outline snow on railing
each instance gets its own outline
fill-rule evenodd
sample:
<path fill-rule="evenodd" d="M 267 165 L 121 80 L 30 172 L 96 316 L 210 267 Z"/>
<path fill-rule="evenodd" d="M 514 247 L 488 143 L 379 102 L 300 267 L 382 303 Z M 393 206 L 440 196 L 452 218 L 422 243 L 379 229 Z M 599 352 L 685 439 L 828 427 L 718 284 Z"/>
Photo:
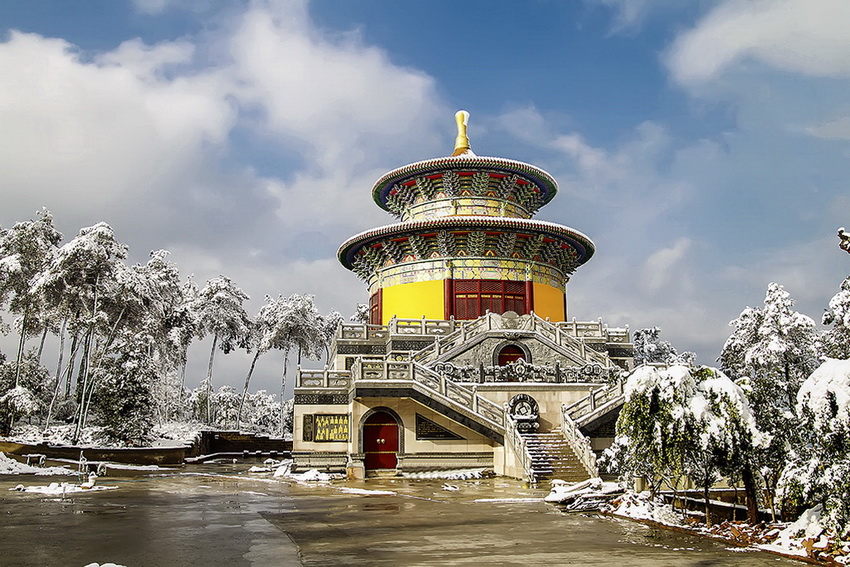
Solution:
<path fill-rule="evenodd" d="M 595 455 L 592 450 L 590 439 L 583 434 L 571 417 L 565 404 L 562 404 L 561 419 L 561 429 L 564 437 L 570 445 L 574 453 L 578 458 L 590 476 L 594 477 L 598 476 L 598 472 Z"/>
<path fill-rule="evenodd" d="M 351 371 L 329 371 L 326 366 L 324 370 L 304 370 L 298 367 L 297 376 L 296 387 L 303 388 L 332 388 L 339 389 L 343 388 L 347 389 L 351 383 Z"/>
<path fill-rule="evenodd" d="M 300 387 L 334 387 L 320 384 L 344 384 L 349 387 L 359 380 L 414 381 L 500 427 L 504 427 L 505 423 L 504 411 L 499 405 L 478 394 L 477 386 L 469 387 L 456 383 L 418 363 L 409 360 L 399 361 L 388 360 L 381 358 L 357 358 L 350 372 L 318 371 L 300 371 L 298 383 Z"/>
<path fill-rule="evenodd" d="M 580 422 L 595 411 L 612 401 L 623 397 L 624 393 L 624 380 L 621 379 L 616 382 L 604 388 L 600 388 L 592 392 L 587 396 L 568 406 L 565 406 L 564 410 L 574 422 Z"/>
<path fill-rule="evenodd" d="M 519 461 L 519 465 L 523 472 L 527 481 L 533 483 L 537 480 L 533 467 L 532 458 L 528 448 L 526 439 L 520 434 L 513 419 L 507 418 L 505 428 L 505 443 L 511 447 L 513 453 Z"/>

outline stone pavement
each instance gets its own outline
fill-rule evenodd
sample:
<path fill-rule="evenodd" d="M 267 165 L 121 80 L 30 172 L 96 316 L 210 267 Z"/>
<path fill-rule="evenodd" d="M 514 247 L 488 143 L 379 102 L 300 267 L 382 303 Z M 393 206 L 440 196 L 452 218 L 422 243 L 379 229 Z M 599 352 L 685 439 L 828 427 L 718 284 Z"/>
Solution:
<path fill-rule="evenodd" d="M 509 479 L 459 481 L 386 479 L 336 483 L 330 486 L 300 484 L 247 473 L 250 462 L 186 467 L 166 472 L 112 472 L 98 483 L 119 487 L 114 490 L 58 496 L 8 491 L 17 484 L 41 485 L 74 477 L 0 476 L 0 566 L 81 567 L 90 563 L 114 563 L 130 567 L 183 566 L 406 565 L 599 565 L 640 566 L 774 565 L 794 563 L 761 553 L 729 551 L 720 543 L 610 518 L 565 514 L 539 500 L 545 493 Z"/>

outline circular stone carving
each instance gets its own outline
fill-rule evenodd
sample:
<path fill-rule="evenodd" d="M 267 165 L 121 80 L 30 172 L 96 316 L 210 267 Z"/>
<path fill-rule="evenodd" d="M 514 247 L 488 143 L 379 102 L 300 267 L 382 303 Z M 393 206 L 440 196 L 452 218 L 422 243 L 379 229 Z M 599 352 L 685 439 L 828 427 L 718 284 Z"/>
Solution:
<path fill-rule="evenodd" d="M 519 433 L 532 433 L 538 429 L 539 425 L 539 407 L 535 399 L 527 394 L 522 393 L 514 396 L 508 403 L 508 411 L 510 418 L 516 422 Z"/>

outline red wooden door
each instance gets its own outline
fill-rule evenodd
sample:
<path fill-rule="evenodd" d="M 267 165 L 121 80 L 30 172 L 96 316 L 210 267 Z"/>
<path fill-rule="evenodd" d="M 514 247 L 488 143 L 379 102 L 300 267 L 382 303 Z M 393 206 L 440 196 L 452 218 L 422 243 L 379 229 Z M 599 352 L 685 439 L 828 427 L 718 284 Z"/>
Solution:
<path fill-rule="evenodd" d="M 383 469 L 397 469 L 397 456 L 399 448 L 399 425 L 391 415 L 385 412 L 376 412 L 366 419 L 363 429 L 363 442 L 365 457 L 365 466 L 366 470 Z"/>

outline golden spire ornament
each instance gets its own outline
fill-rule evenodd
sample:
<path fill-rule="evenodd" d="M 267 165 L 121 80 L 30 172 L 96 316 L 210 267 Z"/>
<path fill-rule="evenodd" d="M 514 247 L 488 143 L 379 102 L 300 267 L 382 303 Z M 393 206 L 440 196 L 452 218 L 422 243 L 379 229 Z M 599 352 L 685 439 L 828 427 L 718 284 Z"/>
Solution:
<path fill-rule="evenodd" d="M 464 110 L 460 110 L 455 115 L 458 134 L 455 143 L 455 147 L 452 156 L 457 156 L 465 153 L 470 150 L 470 143 L 467 134 L 467 126 L 469 117 L 469 113 Z"/>

